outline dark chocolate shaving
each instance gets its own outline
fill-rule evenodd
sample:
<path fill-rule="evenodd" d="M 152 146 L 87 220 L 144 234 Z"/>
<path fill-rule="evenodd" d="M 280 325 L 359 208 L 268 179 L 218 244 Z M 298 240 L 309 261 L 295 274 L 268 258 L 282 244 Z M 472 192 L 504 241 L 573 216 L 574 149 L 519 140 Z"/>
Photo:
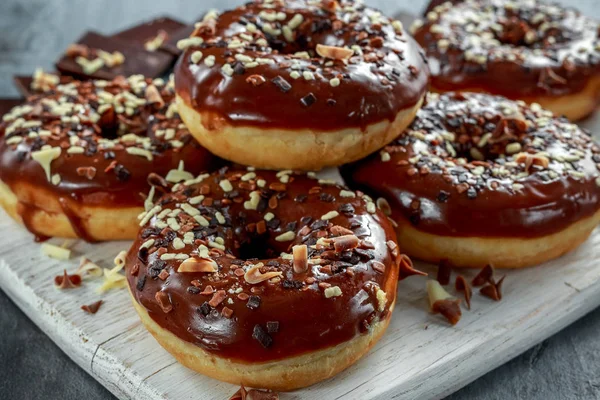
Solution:
<path fill-rule="evenodd" d="M 301 102 L 304 106 L 309 107 L 314 104 L 317 100 L 316 96 L 312 93 L 307 94 L 309 95 L 304 96 L 301 100 Z"/>
<path fill-rule="evenodd" d="M 87 313 L 91 314 L 95 314 L 99 309 L 103 302 L 104 301 L 100 300 L 98 301 L 88 305 L 85 305 L 81 306 L 81 309 Z"/>
<path fill-rule="evenodd" d="M 472 290 L 469 284 L 466 280 L 462 275 L 460 275 L 456 277 L 455 285 L 455 289 L 459 292 L 463 292 L 465 300 L 466 305 L 469 310 L 471 309 L 471 304 Z"/>
<path fill-rule="evenodd" d="M 259 308 L 259 307 L 261 303 L 261 299 L 259 296 L 251 295 L 248 300 L 246 306 L 249 308 L 254 310 Z"/>
<path fill-rule="evenodd" d="M 493 281 L 494 270 L 493 265 L 489 264 L 484 267 L 472 281 L 472 285 L 475 287 L 483 286 L 485 283 L 489 283 Z"/>

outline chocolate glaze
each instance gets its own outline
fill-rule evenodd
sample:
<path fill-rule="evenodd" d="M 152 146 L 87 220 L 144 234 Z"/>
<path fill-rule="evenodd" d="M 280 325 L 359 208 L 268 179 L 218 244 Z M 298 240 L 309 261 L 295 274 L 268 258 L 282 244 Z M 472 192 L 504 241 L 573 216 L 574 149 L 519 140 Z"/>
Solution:
<path fill-rule="evenodd" d="M 329 8 L 334 2 L 318 2 L 301 0 L 267 3 L 260 0 L 224 13 L 214 19 L 207 18 L 191 36 L 205 39 L 202 45 L 189 47 L 175 66 L 175 83 L 177 92 L 187 104 L 200 111 L 213 115 L 215 120 L 224 119 L 231 124 L 290 129 L 310 128 L 319 131 L 328 131 L 357 126 L 362 127 L 385 120 L 394 120 L 399 112 L 416 104 L 423 95 L 427 87 L 428 70 L 420 49 L 408 34 L 377 11 L 348 0 L 340 1 L 338 8 Z M 352 47 L 356 51 L 348 62 L 318 56 L 315 52 L 317 44 L 339 47 Z M 286 42 L 284 31 L 294 19 L 302 21 L 291 33 L 294 41 Z M 196 51 L 202 51 L 203 59 L 195 64 L 190 57 Z M 264 83 L 256 85 L 248 78 L 252 75 L 262 77 Z M 292 87 L 285 89 L 273 81 L 282 78 Z M 214 66 L 207 66 L 204 61 L 211 56 L 215 57 Z M 204 121 L 206 129 L 212 129 L 214 121 Z M 280 15 L 280 20 L 269 22 L 270 16 Z M 340 79 L 339 87 L 329 82 L 334 78 Z M 223 68 L 234 68 L 231 77 Z M 311 73 L 309 80 L 302 76 L 304 72 Z M 309 52 L 303 56 L 296 52 Z M 236 40 L 242 43 L 238 48 Z M 294 79 L 294 73 L 301 74 Z"/>
<path fill-rule="evenodd" d="M 552 114 L 535 106 L 527 107 L 522 103 L 488 95 L 448 93 L 443 95 L 429 94 L 427 102 L 405 134 L 377 154 L 342 168 L 343 177 L 353 187 L 362 189 L 374 196 L 387 198 L 395 220 L 409 221 L 416 229 L 438 235 L 464 237 L 538 237 L 561 231 L 578 220 L 590 216 L 600 208 L 600 183 L 598 179 L 599 149 L 586 132 L 565 120 L 552 118 Z"/>
<path fill-rule="evenodd" d="M 93 73 L 85 73 L 81 66 L 76 62 L 76 58 L 66 54 L 61 57 L 56 64 L 56 68 L 64 75 L 68 75 L 80 79 L 113 79 L 118 76 L 130 76 L 136 74 L 140 74 L 146 77 L 157 78 L 163 75 L 173 63 L 173 56 L 165 52 L 148 51 L 138 44 L 106 36 L 93 32 L 89 32 L 77 41 L 77 44 L 86 46 L 90 49 L 90 53 L 87 58 L 91 60 L 96 58 L 96 54 L 99 49 L 111 53 L 116 51 L 120 52 L 124 55 L 125 59 L 123 64 L 112 67 L 104 66 Z"/>
<path fill-rule="evenodd" d="M 155 322 L 180 338 L 218 356 L 245 362 L 265 362 L 316 351 L 347 341 L 365 332 L 373 322 L 389 317 L 389 308 L 395 298 L 399 256 L 393 229 L 384 214 L 376 208 L 368 196 L 355 195 L 336 185 L 286 171 L 280 172 L 226 168 L 216 173 L 200 177 L 197 183 L 186 186 L 181 185 L 157 201 L 157 208 L 145 216 L 146 223 L 128 254 L 126 264 L 127 277 L 133 297 L 144 307 Z M 183 261 L 171 259 L 176 256 L 201 258 L 198 253 L 218 269 L 218 273 L 198 272 L 177 272 Z M 321 264 L 309 264 L 305 272 L 295 273 L 292 267 L 292 245 L 308 244 L 308 259 L 322 258 Z M 252 285 L 244 278 L 244 271 L 263 262 L 262 272 L 281 272 L 281 276 Z M 326 239 L 348 234 L 358 241 L 360 246 L 336 253 Z M 265 331 L 278 324 L 277 331 L 270 333 L 260 341 L 252 337 L 256 329 Z M 210 289 L 225 291 L 225 298 L 215 307 L 206 305 L 217 296 Z M 342 295 L 325 298 L 325 288 L 338 286 Z M 210 225 L 203 227 L 193 215 L 197 209 Z M 174 219 L 167 216 L 171 209 L 181 211 Z M 377 296 L 380 287 L 387 295 L 387 300 Z M 328 220 L 322 218 L 333 211 L 338 213 Z M 292 236 L 283 240 L 280 235 L 286 232 Z M 259 195 L 252 204 L 254 190 Z M 203 192 L 204 198 L 197 198 Z"/>
<path fill-rule="evenodd" d="M 598 23 L 582 15 L 575 10 L 540 1 L 519 0 L 508 2 L 497 0 L 469 0 L 444 3 L 434 2 L 428 9 L 425 22 L 416 23 L 414 37 L 425 49 L 430 63 L 432 88 L 439 91 L 465 90 L 480 91 L 501 95 L 514 99 L 528 99 L 538 96 L 562 96 L 580 91 L 594 78 L 598 78 L 600 71 L 600 48 Z"/>
<path fill-rule="evenodd" d="M 170 107 L 174 96 L 173 87 L 154 80 L 154 87 L 160 93 L 164 106 L 145 99 L 152 80 L 119 78 L 110 82 L 74 82 L 58 86 L 47 92 L 32 97 L 25 103 L 12 109 L 0 126 L 0 180 L 13 189 L 19 184 L 25 182 L 56 197 L 73 225 L 73 229 L 84 239 L 89 239 L 77 215 L 71 210 L 79 205 L 113 208 L 141 207 L 150 187 L 147 182 L 148 175 L 153 172 L 162 176 L 178 168 L 180 160 L 191 174 L 219 167 L 220 161 L 191 139 L 190 134 Z M 61 148 L 60 156 L 50 163 L 50 173 L 58 182 L 49 181 L 42 164 L 32 158 L 31 153 L 40 150 L 45 146 Z M 25 204 L 20 208 L 24 224 L 31 230 L 27 215 L 30 209 L 44 205 Z M 149 149 L 147 155 L 130 154 L 127 149 L 134 147 L 140 149 Z M 169 138 L 166 129 L 174 129 L 174 136 Z M 72 116 L 78 116 L 79 122 L 70 120 Z M 107 108 L 99 117 L 100 107 Z M 22 122 L 36 125 L 22 127 Z M 107 96 L 113 100 L 101 100 Z M 152 161 L 146 158 L 151 153 Z"/>

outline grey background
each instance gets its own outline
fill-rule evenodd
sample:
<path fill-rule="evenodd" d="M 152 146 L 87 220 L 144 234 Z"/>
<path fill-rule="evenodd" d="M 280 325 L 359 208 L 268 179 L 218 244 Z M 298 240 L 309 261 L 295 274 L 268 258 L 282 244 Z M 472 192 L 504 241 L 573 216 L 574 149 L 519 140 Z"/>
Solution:
<path fill-rule="evenodd" d="M 191 22 L 205 10 L 211 8 L 222 8 L 241 3 L 241 0 L 174 0 L 159 2 L 140 0 L 0 0 L 0 97 L 12 97 L 18 95 L 12 84 L 12 74 L 30 74 L 39 65 L 49 70 L 61 51 L 88 29 L 111 33 L 146 19 L 166 14 Z M 600 308 L 576 323 L 517 358 L 484 376 L 453 395 L 448 399 L 545 399 L 600 399 Z M 0 291 L 0 399 L 103 399 L 112 398 L 111 394 L 64 355 L 12 302 L 4 293 Z M 388 14 L 394 14 L 401 10 L 418 14 L 426 2 L 418 0 L 366 0 L 367 3 L 380 8 Z M 600 15 L 600 1 L 596 0 L 562 1 L 578 8 L 588 15 L 598 19 Z"/>

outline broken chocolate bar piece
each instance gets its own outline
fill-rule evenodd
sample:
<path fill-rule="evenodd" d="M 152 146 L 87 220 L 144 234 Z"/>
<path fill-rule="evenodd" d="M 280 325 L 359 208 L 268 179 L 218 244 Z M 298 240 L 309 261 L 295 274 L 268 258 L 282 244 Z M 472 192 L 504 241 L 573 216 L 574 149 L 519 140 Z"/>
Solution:
<path fill-rule="evenodd" d="M 6 114 L 14 107 L 24 102 L 23 101 L 22 99 L 0 99 L 0 120 Z"/>
<path fill-rule="evenodd" d="M 176 56 L 177 57 L 182 54 L 182 50 L 177 47 L 178 42 L 183 39 L 189 38 L 196 29 L 196 23 L 195 23 L 185 26 L 174 32 L 164 44 L 161 50 L 167 51 Z M 206 19 L 213 19 L 217 17 L 217 15 L 214 10 L 204 13 L 200 16 L 194 21 L 202 21 Z"/>
<path fill-rule="evenodd" d="M 183 52 L 177 48 L 177 43 L 182 39 L 188 38 L 194 32 L 195 28 L 194 24 L 185 26 L 174 32 L 170 35 L 167 41 L 163 44 L 162 49 L 163 50 L 170 53 L 177 57 Z"/>
<path fill-rule="evenodd" d="M 12 78 L 17 89 L 25 98 L 51 89 L 57 84 L 66 84 L 73 80 L 73 78 L 69 76 L 62 76 L 54 72 L 47 73 L 45 72 L 37 73 L 32 76 L 17 75 Z"/>
<path fill-rule="evenodd" d="M 72 76 L 79 79 L 112 79 L 119 75 L 128 76 L 138 74 L 148 77 L 154 78 L 162 76 L 171 65 L 174 57 L 164 52 L 150 52 L 141 47 L 123 40 L 113 38 L 93 32 L 88 32 L 79 40 L 68 48 L 60 60 L 56 63 L 56 67 L 62 74 Z"/>
<path fill-rule="evenodd" d="M 14 76 L 13 78 L 14 84 L 16 88 L 23 97 L 28 97 L 34 94 L 34 91 L 30 88 L 33 81 L 33 76 Z"/>
<path fill-rule="evenodd" d="M 111 38 L 124 41 L 142 46 L 146 51 L 154 51 L 162 49 L 163 45 L 167 42 L 174 33 L 179 32 L 182 28 L 186 27 L 186 24 L 168 17 L 160 17 L 149 21 L 138 24 L 111 36 Z"/>

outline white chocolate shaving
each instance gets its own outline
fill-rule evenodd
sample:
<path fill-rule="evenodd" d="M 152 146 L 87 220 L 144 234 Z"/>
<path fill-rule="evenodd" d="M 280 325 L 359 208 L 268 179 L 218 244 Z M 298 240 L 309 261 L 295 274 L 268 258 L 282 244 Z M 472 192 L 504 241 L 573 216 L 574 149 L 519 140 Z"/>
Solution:
<path fill-rule="evenodd" d="M 50 148 L 44 149 L 37 151 L 32 152 L 31 155 L 32 159 L 36 161 L 41 165 L 45 172 L 47 177 L 48 181 L 51 181 L 51 165 L 52 161 L 56 159 L 60 156 L 61 152 L 61 147 L 52 147 Z"/>

